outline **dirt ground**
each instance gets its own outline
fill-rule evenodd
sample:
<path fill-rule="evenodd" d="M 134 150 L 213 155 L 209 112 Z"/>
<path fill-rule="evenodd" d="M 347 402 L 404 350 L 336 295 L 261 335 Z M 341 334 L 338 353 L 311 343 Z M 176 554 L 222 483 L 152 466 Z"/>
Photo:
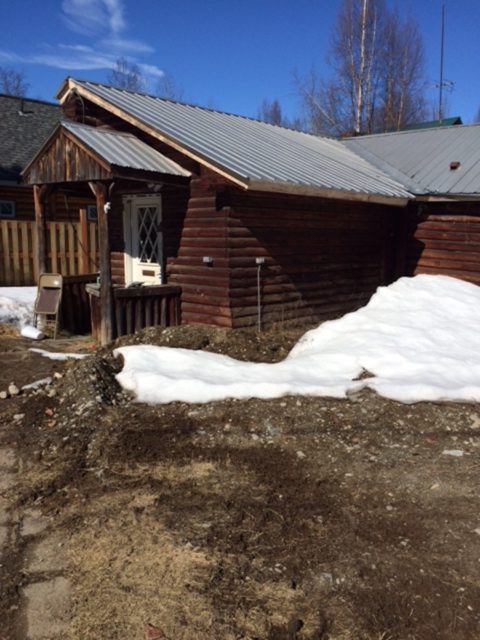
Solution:
<path fill-rule="evenodd" d="M 111 356 L 111 348 L 94 350 L 87 339 L 33 345 L 52 350 L 83 350 L 93 355 L 84 361 L 56 362 L 27 351 L 31 343 L 8 333 L 0 334 L 0 391 L 13 382 L 19 386 L 58 372 L 51 384 L 1 401 L 0 445 L 16 445 L 21 457 L 20 480 L 14 491 L 3 497 L 14 510 L 34 506 L 47 515 L 64 541 L 68 574 L 73 586 L 72 620 L 65 638 L 80 640 L 142 640 L 146 638 L 170 640 L 472 640 L 480 637 L 480 405 L 471 404 L 398 404 L 366 391 L 345 400 L 287 397 L 276 400 L 225 401 L 199 405 L 175 403 L 158 407 L 138 404 L 120 390 L 113 376 L 122 364 Z M 142 342 L 216 351 L 241 359 L 272 362 L 283 358 L 299 337 L 299 331 L 264 333 L 182 327 L 147 331 L 121 343 Z M 19 589 L 27 579 L 13 548 L 3 563 L 0 587 L 0 618 L 5 639 L 23 640 Z M 462 457 L 443 453 L 461 450 Z"/>

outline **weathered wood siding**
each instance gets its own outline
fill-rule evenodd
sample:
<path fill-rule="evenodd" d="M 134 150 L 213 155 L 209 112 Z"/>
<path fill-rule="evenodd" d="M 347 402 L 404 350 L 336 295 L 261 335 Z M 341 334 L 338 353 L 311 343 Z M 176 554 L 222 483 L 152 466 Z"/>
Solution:
<path fill-rule="evenodd" d="M 441 203 L 415 204 L 410 207 L 407 218 L 405 246 L 406 253 L 405 275 L 412 275 L 425 273 L 446 275 L 463 279 L 480 285 L 480 203 L 456 202 L 458 203 Z"/>
<path fill-rule="evenodd" d="M 82 181 L 107 179 L 111 177 L 110 169 L 106 163 L 96 158 L 76 141 L 62 131 L 52 140 L 50 145 L 35 161 L 24 175 L 25 182 L 31 184 L 48 184 Z"/>
<path fill-rule="evenodd" d="M 296 321 L 317 321 L 335 317 L 364 305 L 379 285 L 390 281 L 393 275 L 394 210 L 384 206 L 300 197 L 236 192 L 230 199 L 231 209 L 228 222 L 228 263 L 230 267 L 229 291 L 231 302 L 232 323 L 234 327 L 253 325 L 257 319 L 257 257 L 265 257 L 266 263 L 261 268 L 262 316 L 264 323 Z"/>

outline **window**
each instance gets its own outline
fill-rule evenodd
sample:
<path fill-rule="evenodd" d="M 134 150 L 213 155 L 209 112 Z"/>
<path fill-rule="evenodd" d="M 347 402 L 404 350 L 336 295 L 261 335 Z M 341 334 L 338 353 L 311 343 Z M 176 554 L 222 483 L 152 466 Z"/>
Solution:
<path fill-rule="evenodd" d="M 97 221 L 97 209 L 96 205 L 87 205 L 87 219 L 92 222 Z"/>
<path fill-rule="evenodd" d="M 0 200 L 0 218 L 15 218 L 16 214 L 15 205 L 15 201 Z"/>

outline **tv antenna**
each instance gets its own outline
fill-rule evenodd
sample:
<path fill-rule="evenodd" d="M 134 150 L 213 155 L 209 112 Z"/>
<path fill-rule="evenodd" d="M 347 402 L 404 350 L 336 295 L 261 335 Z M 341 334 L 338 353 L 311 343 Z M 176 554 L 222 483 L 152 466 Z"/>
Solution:
<path fill-rule="evenodd" d="M 440 81 L 435 85 L 439 90 L 439 100 L 438 117 L 439 123 L 441 126 L 444 115 L 443 92 L 444 88 L 451 92 L 453 90 L 454 82 L 449 80 L 444 80 L 444 52 L 445 30 L 445 2 L 442 2 L 441 17 L 441 37 L 440 60 Z"/>

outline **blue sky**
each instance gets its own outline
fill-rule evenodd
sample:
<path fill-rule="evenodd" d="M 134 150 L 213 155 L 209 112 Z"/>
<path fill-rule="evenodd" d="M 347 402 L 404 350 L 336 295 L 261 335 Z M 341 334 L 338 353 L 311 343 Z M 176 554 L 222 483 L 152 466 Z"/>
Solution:
<path fill-rule="evenodd" d="M 4 28 L 0 45 L 0 65 L 25 71 L 30 87 L 30 97 L 52 100 L 65 75 L 104 82 L 117 57 L 125 56 L 139 64 L 153 89 L 162 73 L 167 71 L 182 88 L 184 100 L 254 117 L 263 98 L 279 98 L 285 112 L 292 116 L 300 110 L 292 77 L 295 70 L 302 75 L 314 65 L 322 73 L 335 18 L 342 0 L 134 0 L 0 0 L 0 22 Z M 453 92 L 448 95 L 448 115 L 462 115 L 464 122 L 472 122 L 480 106 L 480 84 L 477 79 L 480 56 L 480 0 L 446 0 L 446 19 L 445 78 L 455 83 Z M 403 0 L 396 5 L 417 20 L 423 33 L 427 62 L 426 70 L 433 102 L 436 95 L 433 87 L 439 76 L 440 16 L 441 0 Z"/>

